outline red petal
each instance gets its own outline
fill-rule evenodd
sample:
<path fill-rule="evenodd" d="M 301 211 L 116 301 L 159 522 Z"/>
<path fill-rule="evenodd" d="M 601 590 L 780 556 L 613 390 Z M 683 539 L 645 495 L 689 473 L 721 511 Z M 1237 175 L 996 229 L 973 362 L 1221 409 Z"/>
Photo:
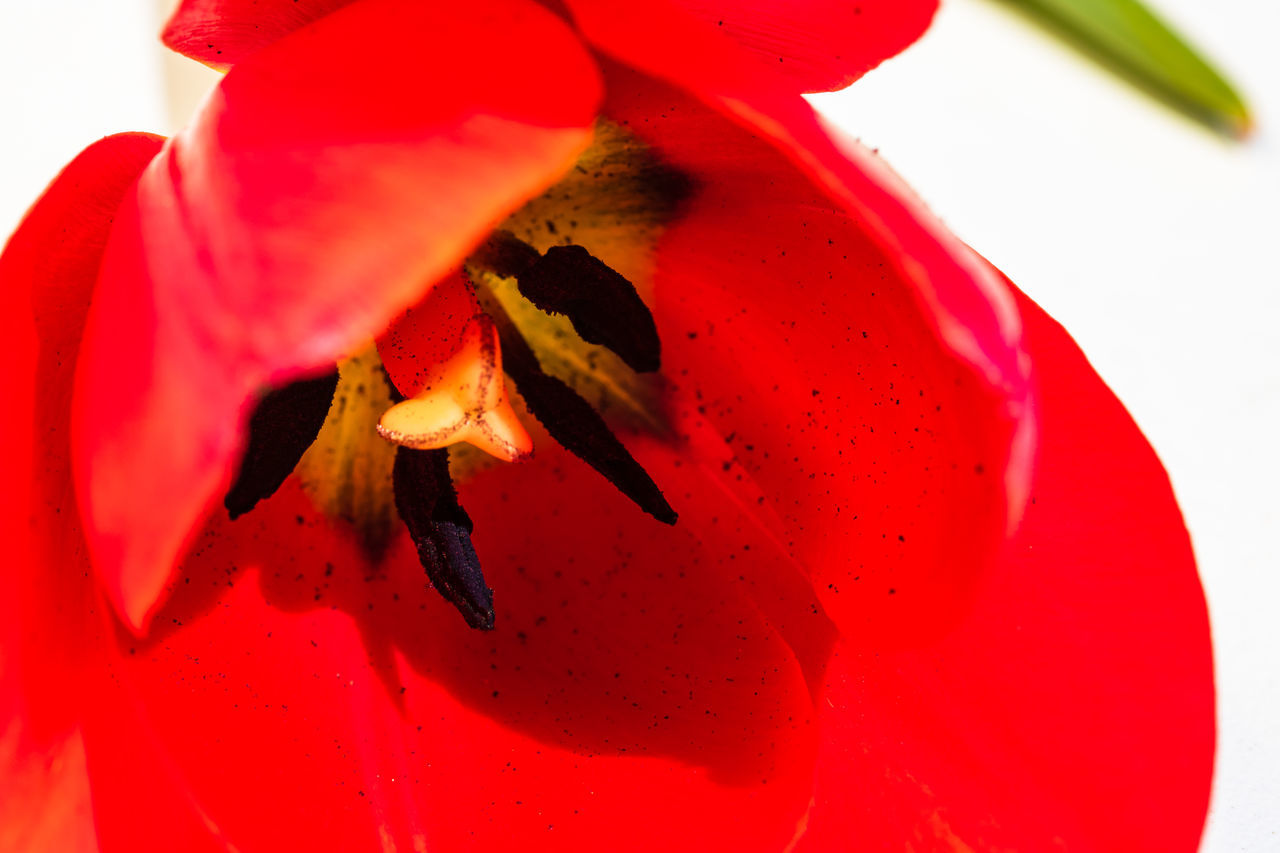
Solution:
<path fill-rule="evenodd" d="M 782 75 L 796 91 L 809 92 L 839 90 L 915 41 L 929 25 L 937 7 L 937 0 L 878 0 L 854 2 L 847 0 L 738 0 L 672 0 L 666 9 L 649 3 L 633 4 L 651 18 L 654 29 L 666 27 L 675 10 L 692 14 L 755 53 L 773 73 Z M 575 13 L 618 14 L 618 3 L 598 0 L 565 0 Z M 706 39 L 718 38 L 708 26 Z M 650 35 L 637 33 L 634 38 L 646 38 Z"/>
<path fill-rule="evenodd" d="M 0 574 L 0 792 L 0 849 L 66 851 L 96 849 L 78 720 L 85 704 L 96 700 L 91 677 L 102 648 L 94 620 L 92 583 L 74 503 L 70 467 L 69 417 L 72 377 L 85 317 L 108 233 L 119 204 L 164 140 L 144 134 L 121 134 L 94 143 L 68 165 L 29 212 L 0 257 L 0 340 L 5 348 L 7 417 L 0 419 L 0 443 L 7 449 L 0 529 L 8 557 Z"/>
<path fill-rule="evenodd" d="M 377 334 L 434 279 L 453 266 L 492 225 L 566 169 L 587 138 L 599 93 L 596 68 L 568 29 L 552 14 L 521 0 L 482 0 L 439 8 L 412 0 L 366 0 L 328 16 L 261 51 L 229 73 L 193 125 L 173 140 L 146 172 L 115 227 L 87 331 L 76 402 L 78 484 L 96 567 L 113 601 L 134 628 L 144 624 L 184 540 L 212 497 L 227 484 L 237 449 L 240 409 L 262 385 L 329 362 Z M 485 43 L 484 61 L 476 61 L 476 40 Z"/>
<path fill-rule="evenodd" d="M 915 41 L 926 30 L 937 8 L 937 0 L 878 0 L 853 4 L 843 0 L 807 0 L 783 3 L 772 0 L 730 3 L 705 0 L 672 0 L 671 9 L 700 18 L 758 55 L 772 71 L 790 82 L 797 91 L 809 92 L 839 90 Z M 352 2 L 348 0 L 183 0 L 168 22 L 161 37 L 170 48 L 213 67 L 224 70 L 284 36 Z M 614 12 L 617 4 L 588 0 L 578 0 L 568 5 L 580 10 L 592 2 L 606 12 Z M 388 29 L 401 25 L 397 21 L 388 20 Z"/>
<path fill-rule="evenodd" d="M 472 632 L 426 584 L 409 542 L 402 538 L 381 570 L 369 570 L 352 541 L 317 517 L 293 483 L 243 520 L 212 524 L 147 642 L 125 639 L 116 672 L 139 699 L 141 730 L 154 731 L 210 819 L 239 849 L 598 849 L 605 842 L 643 850 L 664 846 L 778 850 L 793 837 L 809 800 L 813 759 L 809 696 L 792 652 L 745 598 L 739 574 L 767 575 L 775 559 L 697 471 L 652 448 L 638 448 L 647 466 L 696 511 L 672 530 L 640 513 L 585 465 L 545 443 L 538 460 L 485 474 L 462 490 L 487 578 L 496 591 L 499 624 L 495 633 Z M 803 616 L 820 632 L 830 625 L 807 606 Z"/>
<path fill-rule="evenodd" d="M 676 91 L 612 69 L 613 92 L 606 111 L 649 140 L 671 165 L 693 177 L 694 194 L 658 244 L 654 286 L 665 373 L 675 391 L 676 419 L 687 432 L 704 419 L 729 445 L 698 436 L 698 452 L 715 463 L 712 469 L 756 514 L 810 576 L 827 613 L 847 634 L 878 642 L 923 642 L 961 617 L 979 579 L 1019 508 L 1018 494 L 1006 495 L 1005 471 L 1016 487 L 1027 475 L 1027 461 L 1013 445 L 1017 429 L 1026 431 L 1024 379 L 1015 374 L 1006 388 L 995 388 L 951 352 L 916 294 L 916 281 L 902 269 L 923 259 L 959 287 L 978 288 L 959 278 L 958 263 L 935 242 L 931 256 L 886 247 L 866 213 L 847 211 L 775 149 Z M 903 210 L 898 232 L 920 243 L 923 234 Z M 1016 347 L 996 338 L 988 346 L 1015 359 Z"/>
<path fill-rule="evenodd" d="M 162 40 L 171 49 L 217 69 L 226 69 L 292 32 L 349 4 L 353 0 L 182 0 L 168 21 L 162 33 Z M 335 61 L 344 61 L 342 53 L 336 53 Z"/>
<path fill-rule="evenodd" d="M 1026 299 L 1021 306 L 1040 387 L 1041 446 L 1031 506 L 1003 561 L 996 568 L 965 625 L 936 645 L 915 651 L 870 655 L 843 648 L 829 671 L 824 743 L 807 842 L 809 849 L 902 849 L 905 843 L 928 849 L 1195 850 L 1205 815 L 1214 747 L 1213 679 L 1206 608 L 1188 540 L 1165 473 L 1128 414 L 1092 370 L 1065 332 Z"/>
<path fill-rule="evenodd" d="M 951 351 L 968 363 L 996 391 L 1009 399 L 1013 417 L 1026 394 L 1027 362 L 1021 349 L 1018 315 L 1006 286 L 975 254 L 944 227 L 876 155 L 853 142 L 835 143 L 804 100 L 782 87 L 724 39 L 707 43 L 702 24 L 674 15 L 644 15 L 626 9 L 607 16 L 593 6 L 578 15 L 578 24 L 592 42 L 627 64 L 675 86 L 763 138 L 786 155 L 798 169 L 857 221 L 871 242 L 878 245 L 888 269 L 902 279 L 923 309 L 924 317 Z M 654 126 L 684 122 L 669 106 L 685 98 L 620 67 L 608 66 L 609 112 L 632 123 L 632 129 L 661 148 L 664 143 Z M 702 160 L 715 169 L 711 146 L 703 145 Z M 685 133 L 696 145 L 700 130 L 692 127 Z M 1010 482 L 1025 482 L 1025 471 Z M 751 173 L 739 169 L 738 180 Z"/>
<path fill-rule="evenodd" d="M 113 666 L 97 676 L 101 685 L 95 692 L 95 705 L 87 711 L 84 732 L 85 751 L 88 755 L 88 772 L 93 794 L 93 815 L 98 845 L 102 853 L 237 853 L 196 805 L 188 788 L 158 744 L 154 734 L 139 725 L 133 697 L 120 682 Z M 105 620 L 119 627 L 108 609 Z"/>

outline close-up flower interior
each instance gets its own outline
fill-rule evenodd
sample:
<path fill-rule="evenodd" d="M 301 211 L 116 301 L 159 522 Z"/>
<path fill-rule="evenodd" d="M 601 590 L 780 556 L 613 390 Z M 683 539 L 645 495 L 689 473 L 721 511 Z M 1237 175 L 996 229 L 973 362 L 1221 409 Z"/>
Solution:
<path fill-rule="evenodd" d="M 1196 850 L 1205 823 L 1215 746 L 1214 670 L 1206 605 L 1186 529 L 1166 473 L 1137 426 L 1061 326 L 941 222 L 874 151 L 836 131 L 801 94 L 843 88 L 917 39 L 935 14 L 935 1 L 602 3 L 595 0 L 182 0 L 164 25 L 164 45 L 224 74 L 177 134 L 115 133 L 85 147 L 30 208 L 0 258 L 9 385 L 4 535 L 20 555 L 0 577 L 0 848 L 7 850 Z"/>

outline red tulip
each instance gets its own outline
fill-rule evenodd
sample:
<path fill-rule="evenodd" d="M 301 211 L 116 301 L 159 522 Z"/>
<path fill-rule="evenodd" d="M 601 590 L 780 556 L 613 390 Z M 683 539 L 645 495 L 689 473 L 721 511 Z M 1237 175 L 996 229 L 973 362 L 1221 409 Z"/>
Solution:
<path fill-rule="evenodd" d="M 186 2 L 165 32 L 169 43 L 233 68 L 189 128 L 167 142 L 138 133 L 106 138 L 79 155 L 36 204 L 0 259 L 10 383 L 5 541 L 18 548 L 0 588 L 0 847 L 7 849 L 655 849 L 1193 849 L 1206 809 L 1215 728 L 1207 616 L 1186 534 L 1160 462 L 1064 331 L 941 226 L 872 154 L 829 135 L 797 92 L 846 82 L 910 40 L 928 20 L 932 3 L 612 4 L 570 0 L 555 14 L 530 1 Z M 391 521 L 416 510 L 370 421 L 379 373 L 348 361 L 319 446 L 275 493 L 233 522 L 217 503 L 242 483 L 256 446 L 305 429 L 286 416 L 267 430 L 260 390 L 314 376 L 374 338 L 414 426 L 431 420 L 513 458 L 533 432 L 533 459 L 455 473 L 484 578 L 493 589 L 493 632 L 472 631 L 425 582 L 414 539 Z M 531 417 L 539 358 L 573 354 L 526 323 L 532 356 L 493 303 L 505 247 L 519 256 L 521 289 L 534 258 L 573 260 L 560 244 L 581 245 L 598 286 L 623 286 L 602 317 L 635 340 L 637 366 L 655 355 L 629 281 L 652 308 L 662 369 L 645 380 L 599 346 L 570 382 L 605 411 L 624 447 L 606 463 L 648 473 L 680 520 L 664 526 L 559 445 Z M 576 402 L 551 411 L 551 432 L 585 429 Z M 655 516 L 667 515 L 642 481 L 613 478 Z M 516 409 L 506 408 L 497 358 L 517 382 Z M 485 621 L 466 589 L 451 596 L 472 622 Z"/>

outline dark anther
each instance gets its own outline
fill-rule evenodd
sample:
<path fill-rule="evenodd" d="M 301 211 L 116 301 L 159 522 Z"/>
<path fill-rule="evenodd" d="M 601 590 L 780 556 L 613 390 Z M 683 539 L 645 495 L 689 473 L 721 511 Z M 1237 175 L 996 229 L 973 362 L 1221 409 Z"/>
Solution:
<path fill-rule="evenodd" d="M 594 468 L 642 509 L 661 522 L 674 525 L 678 517 L 655 482 L 618 439 L 591 405 L 562 381 L 540 372 L 512 376 L 532 415 L 538 419 L 557 442 Z"/>
<path fill-rule="evenodd" d="M 491 233 L 488 239 L 473 253 L 472 258 L 478 265 L 503 277 L 517 277 L 522 275 L 538 262 L 541 256 L 537 249 L 519 239 L 509 231 L 498 230 Z"/>
<path fill-rule="evenodd" d="M 237 477 L 223 500 L 232 520 L 248 512 L 259 502 L 273 495 L 297 465 L 303 455 L 316 439 L 325 421 L 338 384 L 338 371 L 334 370 L 319 376 L 294 382 L 266 393 L 259 401 L 249 421 L 246 447 Z"/>
<path fill-rule="evenodd" d="M 557 442 L 596 470 L 642 509 L 664 524 L 675 524 L 677 515 L 651 477 L 616 437 L 596 410 L 564 382 L 543 372 L 535 354 L 497 300 L 489 298 L 484 305 L 496 323 L 499 334 L 505 372 L 511 377 L 529 409 Z"/>
<path fill-rule="evenodd" d="M 472 521 L 459 503 L 449 472 L 447 450 L 417 450 L 401 446 L 397 449 L 393 472 L 393 485 L 396 508 L 408 529 L 428 578 L 437 591 L 459 611 L 469 626 L 483 630 L 493 630 L 495 618 L 492 591 L 486 584 L 471 539 Z"/>
<path fill-rule="evenodd" d="M 542 311 L 567 315 L 580 336 L 587 342 L 605 346 L 622 358 L 625 363 L 638 372 L 654 372 L 660 367 L 660 342 L 653 316 L 631 282 L 578 245 L 552 247 L 524 272 L 517 275 L 519 291 Z"/>

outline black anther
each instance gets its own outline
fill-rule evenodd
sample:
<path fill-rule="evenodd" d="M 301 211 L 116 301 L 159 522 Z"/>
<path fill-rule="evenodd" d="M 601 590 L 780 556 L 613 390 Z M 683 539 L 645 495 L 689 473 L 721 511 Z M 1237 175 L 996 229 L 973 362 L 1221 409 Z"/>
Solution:
<path fill-rule="evenodd" d="M 397 449 L 393 472 L 393 484 L 396 507 L 417 549 L 419 559 L 435 589 L 459 611 L 469 626 L 483 630 L 492 630 L 494 626 L 493 591 L 487 586 L 471 538 L 473 526 L 470 518 L 459 503 L 449 472 L 447 450 L 418 450 L 401 446 Z"/>
<path fill-rule="evenodd" d="M 608 347 L 637 372 L 654 372 L 660 367 L 660 341 L 653 316 L 630 281 L 578 245 L 552 246 L 546 253 L 516 277 L 520 292 L 541 310 L 566 315 L 584 341 Z"/>
<path fill-rule="evenodd" d="M 642 509 L 664 524 L 675 524 L 677 515 L 655 482 L 612 432 L 601 416 L 591 405 L 560 379 L 545 374 L 530 346 L 497 301 L 489 298 L 486 306 L 498 329 L 502 349 L 504 370 L 512 379 L 530 411 L 557 442 L 592 467 Z"/>
<path fill-rule="evenodd" d="M 273 495 L 292 472 L 306 451 L 315 441 L 325 421 L 336 391 L 339 377 L 336 369 L 314 378 L 300 380 L 270 391 L 259 400 L 249 420 L 246 446 L 236 479 L 224 498 L 224 505 L 233 520 L 248 512 L 259 502 Z"/>

